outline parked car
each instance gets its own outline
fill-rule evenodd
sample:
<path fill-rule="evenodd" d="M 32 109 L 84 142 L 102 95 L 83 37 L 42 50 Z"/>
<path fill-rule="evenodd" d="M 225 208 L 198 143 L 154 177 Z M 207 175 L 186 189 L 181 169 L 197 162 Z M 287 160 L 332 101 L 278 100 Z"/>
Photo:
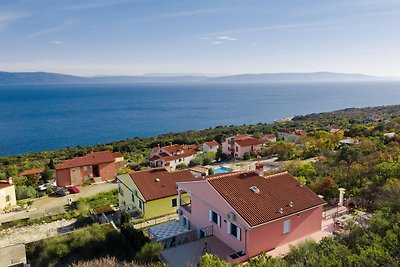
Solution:
<path fill-rule="evenodd" d="M 48 186 L 48 184 L 42 184 L 37 187 L 39 191 L 43 191 L 47 190 Z"/>
<path fill-rule="evenodd" d="M 52 195 L 57 196 L 65 196 L 71 193 L 66 189 L 64 188 L 60 188 L 56 190 L 55 190 Z"/>
<path fill-rule="evenodd" d="M 70 192 L 68 193 L 75 194 L 80 192 L 80 189 L 77 187 L 75 186 L 69 186 L 65 188 Z"/>

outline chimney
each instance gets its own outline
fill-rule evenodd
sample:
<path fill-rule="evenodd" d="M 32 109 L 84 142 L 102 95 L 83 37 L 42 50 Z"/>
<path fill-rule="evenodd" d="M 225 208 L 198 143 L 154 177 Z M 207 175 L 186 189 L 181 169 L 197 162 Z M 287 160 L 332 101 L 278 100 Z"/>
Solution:
<path fill-rule="evenodd" d="M 256 173 L 260 176 L 263 176 L 264 174 L 264 165 L 262 163 L 258 162 L 255 164 L 255 169 Z"/>
<path fill-rule="evenodd" d="M 8 183 L 11 184 L 13 184 L 13 178 L 10 176 L 8 179 Z"/>
<path fill-rule="evenodd" d="M 343 206 L 344 202 L 344 198 L 345 190 L 344 188 L 339 188 L 339 201 L 338 205 L 341 206 Z"/>

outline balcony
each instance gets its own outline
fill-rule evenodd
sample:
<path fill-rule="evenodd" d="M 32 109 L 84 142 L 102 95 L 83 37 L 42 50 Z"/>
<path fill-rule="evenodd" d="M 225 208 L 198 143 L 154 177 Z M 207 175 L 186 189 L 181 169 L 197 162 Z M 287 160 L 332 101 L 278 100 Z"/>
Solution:
<path fill-rule="evenodd" d="M 191 213 L 191 205 L 190 201 L 189 203 L 187 203 L 183 201 L 181 201 L 181 208 L 182 208 L 189 213 Z"/>

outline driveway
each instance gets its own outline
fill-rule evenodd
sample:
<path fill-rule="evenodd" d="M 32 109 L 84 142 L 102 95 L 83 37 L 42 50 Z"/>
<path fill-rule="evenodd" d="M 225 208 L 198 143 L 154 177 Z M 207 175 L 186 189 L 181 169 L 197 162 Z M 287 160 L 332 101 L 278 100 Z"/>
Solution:
<path fill-rule="evenodd" d="M 12 221 L 27 218 L 32 218 L 30 219 L 39 218 L 51 214 L 56 214 L 60 213 L 64 211 L 64 207 L 68 202 L 68 198 L 72 198 L 74 200 L 84 197 L 89 197 L 94 195 L 100 192 L 105 192 L 110 191 L 118 187 L 116 183 L 107 182 L 105 183 L 95 184 L 90 186 L 80 187 L 80 193 L 76 194 L 72 194 L 62 197 L 49 197 L 47 196 L 34 201 L 29 211 L 13 212 L 5 214 L 0 214 L 0 223 Z"/>

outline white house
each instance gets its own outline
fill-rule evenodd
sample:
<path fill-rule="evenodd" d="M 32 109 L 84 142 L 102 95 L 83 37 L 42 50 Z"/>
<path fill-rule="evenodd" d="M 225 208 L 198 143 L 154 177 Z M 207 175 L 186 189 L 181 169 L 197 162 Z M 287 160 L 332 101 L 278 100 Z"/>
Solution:
<path fill-rule="evenodd" d="M 219 143 L 217 141 L 213 140 L 212 141 L 206 142 L 203 144 L 203 151 L 206 152 L 217 152 L 217 151 L 219 147 Z"/>

